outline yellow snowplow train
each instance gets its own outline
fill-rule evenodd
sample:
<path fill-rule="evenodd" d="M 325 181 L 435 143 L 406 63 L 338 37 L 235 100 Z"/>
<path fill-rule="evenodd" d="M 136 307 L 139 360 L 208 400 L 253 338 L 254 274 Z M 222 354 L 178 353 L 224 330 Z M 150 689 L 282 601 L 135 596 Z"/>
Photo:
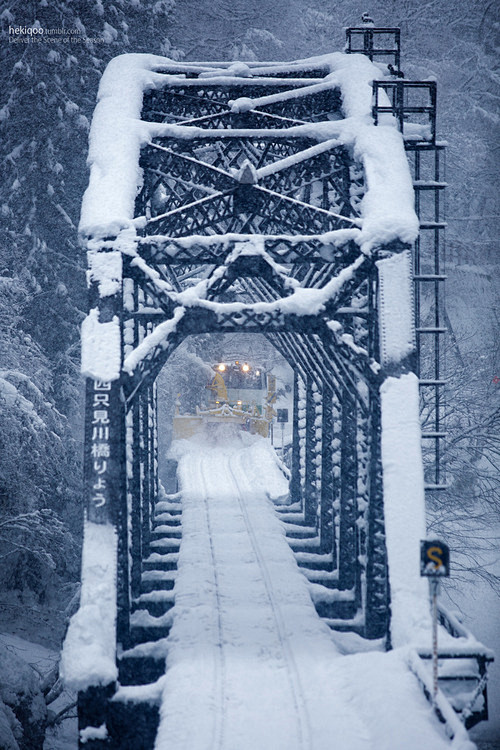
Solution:
<path fill-rule="evenodd" d="M 268 438 L 270 425 L 276 413 L 273 407 L 276 400 L 276 378 L 270 373 L 266 373 L 259 367 L 237 360 L 233 362 L 220 362 L 213 365 L 214 377 L 206 387 L 206 396 L 203 403 L 196 407 L 196 414 L 182 414 L 179 401 L 176 407 L 176 412 L 173 422 L 173 439 L 187 439 L 199 433 L 209 433 L 217 429 L 216 425 L 234 425 L 243 430 Z"/>

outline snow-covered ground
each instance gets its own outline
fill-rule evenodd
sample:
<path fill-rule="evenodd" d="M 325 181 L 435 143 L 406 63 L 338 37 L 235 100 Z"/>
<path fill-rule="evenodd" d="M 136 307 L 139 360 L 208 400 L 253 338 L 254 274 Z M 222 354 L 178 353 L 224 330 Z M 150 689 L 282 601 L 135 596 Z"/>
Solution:
<path fill-rule="evenodd" d="M 174 624 L 169 639 L 167 671 L 163 679 L 161 714 L 156 750 L 292 750 L 344 748 L 351 750 L 443 749 L 451 746 L 407 664 L 408 652 L 404 647 L 387 654 L 375 651 L 343 656 L 329 628 L 318 617 L 310 597 L 307 581 L 299 570 L 269 497 L 282 498 L 287 487 L 267 441 L 241 433 L 230 433 L 215 443 L 179 441 L 175 446 L 183 504 L 183 534 L 175 592 Z M 474 747 L 457 739 L 453 747 Z"/>

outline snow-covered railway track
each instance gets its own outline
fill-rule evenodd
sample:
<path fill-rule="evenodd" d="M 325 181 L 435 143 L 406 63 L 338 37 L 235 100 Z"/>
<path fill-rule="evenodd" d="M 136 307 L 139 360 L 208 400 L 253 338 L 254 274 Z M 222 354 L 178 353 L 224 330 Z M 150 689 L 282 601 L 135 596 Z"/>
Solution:
<path fill-rule="evenodd" d="M 236 489 L 236 496 L 248 534 L 253 549 L 261 572 L 265 589 L 276 627 L 276 631 L 283 654 L 293 705 L 293 715 L 298 728 L 297 738 L 302 749 L 311 750 L 311 734 L 310 719 L 307 707 L 307 703 L 294 655 L 286 636 L 286 630 L 279 604 L 276 600 L 273 583 L 267 567 L 265 557 L 262 552 L 249 514 L 246 507 L 240 481 L 231 464 L 231 459 L 226 459 L 228 473 Z M 235 460 L 238 466 L 240 478 L 245 481 L 248 486 L 248 492 L 252 489 L 248 481 L 239 455 Z"/>
<path fill-rule="evenodd" d="M 203 470 L 203 458 L 198 464 L 200 483 L 204 491 L 202 495 L 204 512 L 209 536 L 210 560 L 213 573 L 214 592 L 216 603 L 213 614 L 220 647 L 214 649 L 213 655 L 214 671 L 214 679 L 213 683 L 217 704 L 213 712 L 213 723 L 212 740 L 208 747 L 214 750 L 224 750 L 224 718 L 225 714 L 226 674 L 225 654 L 223 646 L 224 636 L 219 578 L 214 548 L 213 533 L 210 517 L 209 500 L 209 492 L 206 478 L 206 474 Z"/>
<path fill-rule="evenodd" d="M 174 617 L 160 724 L 156 748 L 176 750 L 322 750 L 311 739 L 308 696 L 303 690 L 294 656 L 287 640 L 286 623 L 276 594 L 281 582 L 265 563 L 271 549 L 261 547 L 251 515 L 258 516 L 262 508 L 269 511 L 267 521 L 275 521 L 262 488 L 247 488 L 248 480 L 241 484 L 237 475 L 241 465 L 231 466 L 239 450 L 229 452 L 206 449 L 185 456 L 180 464 L 179 473 L 183 499 L 183 540 L 180 551 Z M 273 531 L 288 555 L 289 549 L 276 524 Z M 278 566 L 283 566 L 282 555 L 278 554 Z"/>
<path fill-rule="evenodd" d="M 276 650 L 275 659 L 280 662 L 279 685 L 281 694 L 290 696 L 283 707 L 288 724 L 295 727 L 291 732 L 295 740 L 292 750 L 312 750 L 306 697 L 303 692 L 293 655 L 287 642 L 284 624 L 269 573 L 246 507 L 244 492 L 231 465 L 232 458 L 225 456 L 219 464 L 215 476 L 213 463 L 203 456 L 196 466 L 200 473 L 200 484 L 203 488 L 203 508 L 211 539 L 210 545 L 217 610 L 216 614 L 219 639 L 215 649 L 215 674 L 214 687 L 217 703 L 214 707 L 214 723 L 213 742 L 208 746 L 213 750 L 232 750 L 232 744 L 224 745 L 226 712 L 235 697 L 228 695 L 226 659 L 226 651 L 230 646 L 230 633 L 226 633 L 222 597 L 228 598 L 228 593 L 219 582 L 219 565 L 224 566 L 228 562 L 217 558 L 217 541 L 221 552 L 220 527 L 218 536 L 215 532 L 210 513 L 216 512 L 217 500 L 221 495 L 221 488 L 225 488 L 240 510 L 240 523 L 238 531 L 247 537 L 254 556 L 262 592 L 266 600 L 263 610 L 270 610 L 269 635 Z M 245 648 L 244 639 L 240 645 Z"/>
<path fill-rule="evenodd" d="M 342 698 L 334 672 L 337 653 L 331 641 L 328 629 L 320 622 L 309 595 L 307 583 L 297 566 L 268 500 L 267 490 L 279 480 L 269 449 L 253 454 L 239 439 L 227 445 L 184 448 L 178 470 L 183 500 L 183 534 L 175 592 L 176 601 L 159 731 L 156 750 L 302 750 L 328 750 L 333 738 L 352 739 L 349 750 L 368 750 L 363 730 L 359 737 L 358 716 Z"/>
<path fill-rule="evenodd" d="M 418 750 L 423 747 L 444 750 L 449 746 L 402 654 L 371 653 L 341 658 L 328 627 L 319 619 L 310 596 L 308 582 L 299 569 L 268 498 L 277 492 L 280 476 L 269 445 L 236 438 L 219 445 L 183 442 L 178 449 L 178 472 L 183 504 L 183 532 L 176 583 L 172 630 L 168 639 L 167 671 L 162 689 L 160 721 L 154 750 L 330 750 L 336 748 L 355 750 L 393 750 L 392 738 L 402 739 L 398 746 Z"/>

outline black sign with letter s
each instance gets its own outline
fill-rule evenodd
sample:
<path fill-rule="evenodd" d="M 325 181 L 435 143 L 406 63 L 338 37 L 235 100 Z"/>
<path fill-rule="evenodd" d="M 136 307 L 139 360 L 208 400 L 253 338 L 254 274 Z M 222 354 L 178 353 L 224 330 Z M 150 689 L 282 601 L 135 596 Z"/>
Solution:
<path fill-rule="evenodd" d="M 448 577 L 450 574 L 450 560 L 449 547 L 444 543 L 438 540 L 425 540 L 420 542 L 420 572 L 421 576 L 432 577 Z"/>

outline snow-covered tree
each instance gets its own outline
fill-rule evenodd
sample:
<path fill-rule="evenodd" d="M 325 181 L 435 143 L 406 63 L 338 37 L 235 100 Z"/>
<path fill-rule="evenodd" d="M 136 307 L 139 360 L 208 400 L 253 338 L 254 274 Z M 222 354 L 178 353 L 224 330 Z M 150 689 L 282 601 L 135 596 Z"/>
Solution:
<path fill-rule="evenodd" d="M 448 358 L 448 372 L 449 380 L 445 402 L 443 424 L 448 432 L 441 461 L 447 490 L 432 493 L 428 508 L 429 531 L 447 540 L 453 552 L 453 581 L 460 584 L 472 577 L 483 580 L 500 592 L 500 578 L 496 572 L 497 550 L 500 519 L 500 391 L 495 377 L 491 376 L 491 358 L 480 351 L 461 356 L 451 346 Z"/>
<path fill-rule="evenodd" d="M 99 80 L 109 58 L 126 51 L 171 52 L 166 29 L 173 4 L 172 0 L 149 3 L 142 0 L 122 0 L 104 4 L 99 0 L 4 2 L 0 16 L 2 26 L 0 116 L 0 342 L 0 506 L 2 573 L 0 592 L 15 588 L 44 597 L 48 579 L 76 580 L 78 539 L 81 525 L 80 490 L 81 458 L 77 441 L 81 419 L 81 385 L 79 377 L 79 324 L 86 306 L 85 256 L 78 244 L 77 231 L 81 199 L 88 178 L 86 166 L 88 132 Z M 49 535 L 51 513 L 55 513 L 53 527 L 58 541 Z M 68 529 L 74 534 L 73 546 L 67 537 Z M 52 556 L 52 547 L 62 550 L 57 557 Z"/>

